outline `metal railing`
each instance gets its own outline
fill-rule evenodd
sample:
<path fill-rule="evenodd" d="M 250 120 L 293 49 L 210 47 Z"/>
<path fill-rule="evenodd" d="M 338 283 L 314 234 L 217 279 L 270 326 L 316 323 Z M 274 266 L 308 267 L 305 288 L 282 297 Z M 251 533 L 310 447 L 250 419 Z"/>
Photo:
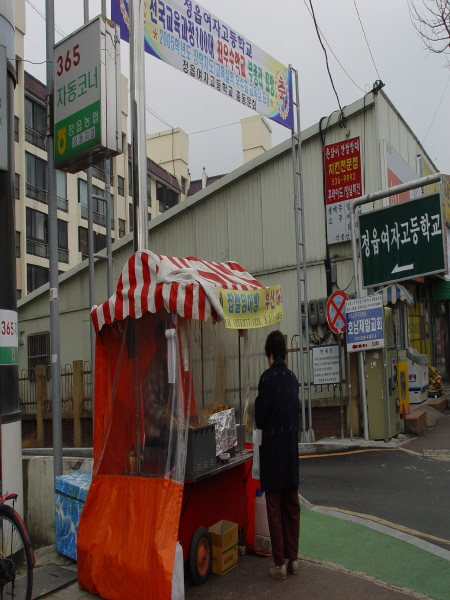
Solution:
<path fill-rule="evenodd" d="M 46 151 L 47 147 L 47 140 L 46 136 L 40 133 L 26 125 L 25 126 L 25 140 L 35 146 Z"/>
<path fill-rule="evenodd" d="M 38 201 L 45 204 L 48 204 L 48 198 L 47 191 L 27 182 L 26 185 L 26 196 L 30 198 Z"/>
<path fill-rule="evenodd" d="M 38 256 L 44 258 L 49 258 L 49 245 L 44 242 L 28 238 L 26 240 L 26 252 L 31 255 Z M 58 248 L 58 261 L 67 264 L 69 263 L 69 250 L 62 248 Z"/>

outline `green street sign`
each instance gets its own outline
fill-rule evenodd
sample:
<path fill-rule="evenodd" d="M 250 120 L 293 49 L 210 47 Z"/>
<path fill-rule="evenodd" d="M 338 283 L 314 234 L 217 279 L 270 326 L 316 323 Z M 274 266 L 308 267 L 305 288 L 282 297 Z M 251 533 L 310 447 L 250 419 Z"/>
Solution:
<path fill-rule="evenodd" d="M 359 215 L 360 242 L 363 278 L 363 287 L 367 287 L 385 284 L 446 271 L 446 262 L 444 244 L 444 234 L 445 224 L 442 219 L 442 206 L 440 194 L 430 194 L 416 199 Z"/>

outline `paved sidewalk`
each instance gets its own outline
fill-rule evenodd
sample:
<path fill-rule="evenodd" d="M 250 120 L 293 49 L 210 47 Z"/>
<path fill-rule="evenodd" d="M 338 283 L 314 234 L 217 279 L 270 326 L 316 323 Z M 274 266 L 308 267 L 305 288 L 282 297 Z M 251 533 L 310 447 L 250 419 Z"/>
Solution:
<path fill-rule="evenodd" d="M 302 506 L 301 524 L 299 573 L 297 577 L 290 576 L 284 581 L 273 581 L 267 575 L 272 559 L 249 555 L 239 558 L 237 568 L 223 577 L 212 575 L 204 586 L 194 586 L 186 577 L 185 584 L 185 600 L 207 599 L 212 600 L 253 600 L 257 599 L 284 600 L 405 600 L 412 598 L 424 600 L 450 600 L 450 551 L 405 533 L 370 520 L 310 505 Z M 446 416 L 422 437 L 406 438 L 399 443 L 365 442 L 358 440 L 327 440 L 319 445 L 326 452 L 347 451 L 363 447 L 395 447 L 421 454 L 427 448 L 450 448 L 450 417 Z M 82 590 L 75 583 L 41 597 L 45 600 L 99 600 L 99 596 L 92 595 Z"/>

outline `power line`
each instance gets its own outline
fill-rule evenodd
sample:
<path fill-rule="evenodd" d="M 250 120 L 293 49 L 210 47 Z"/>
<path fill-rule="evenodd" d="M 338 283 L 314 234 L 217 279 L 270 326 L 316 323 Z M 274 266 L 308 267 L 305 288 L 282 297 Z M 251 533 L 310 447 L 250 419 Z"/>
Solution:
<path fill-rule="evenodd" d="M 430 124 L 427 131 L 422 143 L 425 143 L 425 141 L 432 126 L 439 110 L 441 104 L 450 81 L 450 74 L 447 80 L 447 82 L 443 92 L 437 108 Z"/>
<path fill-rule="evenodd" d="M 365 90 L 360 87 L 353 79 L 346 70 L 339 60 L 328 42 L 325 37 L 322 31 L 317 27 L 318 31 L 319 31 L 322 38 L 328 47 L 332 54 L 335 59 L 343 71 L 354 85 L 361 91 L 365 94 Z M 308 6 L 307 1 L 308 0 L 303 0 L 304 3 L 307 9 L 311 16 L 313 18 L 313 14 L 310 7 Z"/>
<path fill-rule="evenodd" d="M 342 114 L 342 109 L 339 98 L 334 83 L 329 66 L 327 52 L 325 47 L 322 41 L 321 34 L 320 34 L 313 7 L 312 0 L 309 0 L 310 5 L 311 9 L 311 13 L 314 23 L 317 35 L 320 43 L 324 52 L 326 62 L 326 66 L 331 84 L 335 94 L 341 114 Z"/>
<path fill-rule="evenodd" d="M 378 79 L 381 79 L 376 65 L 374 59 L 364 28 L 362 23 L 358 9 L 356 4 L 356 0 L 353 0 L 354 4 L 357 14 L 366 42 L 370 55 L 378 77 Z"/>
<path fill-rule="evenodd" d="M 44 21 L 46 20 L 46 17 L 44 13 L 36 6 L 30 1 L 32 0 L 26 0 L 29 5 L 33 8 Z M 55 24 L 55 31 L 63 38 L 67 37 L 67 34 L 62 30 Z"/>
<path fill-rule="evenodd" d="M 217 129 L 228 127 L 230 126 L 239 124 L 239 122 L 235 122 L 233 123 L 227 124 L 206 129 L 193 132 L 192 132 L 187 135 L 194 135 L 200 133 L 211 131 Z"/>

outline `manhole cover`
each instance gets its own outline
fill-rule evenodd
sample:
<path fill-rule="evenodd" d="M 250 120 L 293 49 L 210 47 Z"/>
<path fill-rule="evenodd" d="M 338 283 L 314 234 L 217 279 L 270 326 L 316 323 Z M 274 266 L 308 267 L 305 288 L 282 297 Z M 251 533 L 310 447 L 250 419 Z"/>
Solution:
<path fill-rule="evenodd" d="M 426 456 L 435 456 L 450 457 L 450 449 L 423 449 L 423 455 Z"/>

